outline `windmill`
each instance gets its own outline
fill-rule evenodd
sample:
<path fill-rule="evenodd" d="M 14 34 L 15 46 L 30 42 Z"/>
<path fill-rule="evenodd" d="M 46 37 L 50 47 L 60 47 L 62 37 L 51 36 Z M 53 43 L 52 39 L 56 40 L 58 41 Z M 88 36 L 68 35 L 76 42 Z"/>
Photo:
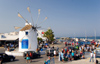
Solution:
<path fill-rule="evenodd" d="M 29 51 L 36 51 L 37 47 L 37 29 L 41 27 L 39 27 L 38 28 L 37 23 L 36 24 L 36 26 L 33 22 L 33 20 L 32 15 L 29 7 L 27 7 L 27 9 L 31 16 L 32 22 L 32 23 L 30 23 L 19 13 L 18 12 L 18 17 L 23 18 L 25 21 L 26 22 L 24 27 L 19 31 L 19 50 L 20 52 Z M 38 17 L 36 22 L 38 21 L 40 13 L 40 9 L 38 9 Z M 45 19 L 41 22 L 44 22 L 47 18 L 46 16 Z"/>

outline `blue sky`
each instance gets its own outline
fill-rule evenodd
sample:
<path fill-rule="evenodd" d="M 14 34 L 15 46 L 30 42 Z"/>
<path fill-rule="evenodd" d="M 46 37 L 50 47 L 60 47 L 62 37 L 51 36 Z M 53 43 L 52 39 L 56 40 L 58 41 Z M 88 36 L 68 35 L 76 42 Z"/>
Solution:
<path fill-rule="evenodd" d="M 0 31 L 0 33 L 12 32 L 13 31 L 18 31 L 20 30 L 15 30 L 14 27 L 14 26 L 18 26 L 23 27 L 25 22 L 23 19 L 18 17 L 18 12 L 26 19 L 30 22 L 31 22 L 31 17 L 27 10 L 28 5 L 29 6 L 32 14 L 34 23 L 36 24 L 36 22 L 38 14 L 38 9 L 41 9 L 41 13 L 39 19 L 38 24 L 42 22 L 47 15 L 48 19 L 42 24 L 41 23 L 42 28 L 46 28 L 51 27 L 52 31 L 53 30 L 56 37 L 58 36 L 63 37 L 68 37 L 71 36 L 69 37 L 77 36 L 75 37 L 83 36 L 84 38 L 85 34 L 85 31 L 87 36 L 94 36 L 94 30 L 96 30 L 97 37 L 98 36 L 100 36 L 100 0 L 0 0 L 0 28 L 1 26 Z"/>

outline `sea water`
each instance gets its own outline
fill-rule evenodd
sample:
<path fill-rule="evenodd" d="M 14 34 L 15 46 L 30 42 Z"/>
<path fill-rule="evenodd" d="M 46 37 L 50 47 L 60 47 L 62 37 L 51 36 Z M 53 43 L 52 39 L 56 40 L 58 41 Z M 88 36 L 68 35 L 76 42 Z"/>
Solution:
<path fill-rule="evenodd" d="M 87 38 L 88 39 L 96 39 L 94 38 L 99 39 L 100 39 L 100 36 L 95 36 L 97 37 L 75 37 L 78 38 L 82 39 L 80 38 L 85 39 Z"/>

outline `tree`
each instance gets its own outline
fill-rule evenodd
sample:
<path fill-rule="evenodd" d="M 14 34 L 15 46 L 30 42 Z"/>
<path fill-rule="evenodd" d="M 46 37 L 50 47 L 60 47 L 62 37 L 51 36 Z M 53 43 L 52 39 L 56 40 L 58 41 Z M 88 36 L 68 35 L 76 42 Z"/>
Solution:
<path fill-rule="evenodd" d="M 46 32 L 45 31 L 43 36 L 47 38 L 48 40 L 48 42 L 52 43 L 50 42 L 54 41 L 54 35 L 52 30 L 50 29 L 49 28 Z"/>
<path fill-rule="evenodd" d="M 37 41 L 38 39 L 38 45 L 40 41 L 41 43 L 43 41 L 41 37 L 40 39 L 38 36 Z"/>

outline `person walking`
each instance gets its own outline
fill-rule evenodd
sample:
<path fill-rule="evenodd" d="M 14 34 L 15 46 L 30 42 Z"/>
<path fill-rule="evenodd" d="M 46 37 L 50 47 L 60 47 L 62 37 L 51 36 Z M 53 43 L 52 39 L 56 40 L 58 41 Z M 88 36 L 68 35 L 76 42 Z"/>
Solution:
<path fill-rule="evenodd" d="M 29 62 L 30 64 L 30 57 L 28 53 L 27 52 L 26 59 L 26 63 L 28 63 Z"/>
<path fill-rule="evenodd" d="M 68 51 L 67 53 L 68 61 L 72 60 L 71 59 L 70 53 Z"/>
<path fill-rule="evenodd" d="M 59 47 L 57 45 L 57 51 L 59 51 Z"/>
<path fill-rule="evenodd" d="M 72 60 L 74 60 L 74 54 L 75 56 L 73 49 L 71 54 L 72 56 Z"/>
<path fill-rule="evenodd" d="M 93 57 L 93 52 L 91 50 L 90 55 L 90 63 L 92 59 L 92 62 L 94 62 Z"/>
<path fill-rule="evenodd" d="M 50 55 L 47 60 L 48 64 L 50 64 L 50 58 L 51 60 Z"/>

